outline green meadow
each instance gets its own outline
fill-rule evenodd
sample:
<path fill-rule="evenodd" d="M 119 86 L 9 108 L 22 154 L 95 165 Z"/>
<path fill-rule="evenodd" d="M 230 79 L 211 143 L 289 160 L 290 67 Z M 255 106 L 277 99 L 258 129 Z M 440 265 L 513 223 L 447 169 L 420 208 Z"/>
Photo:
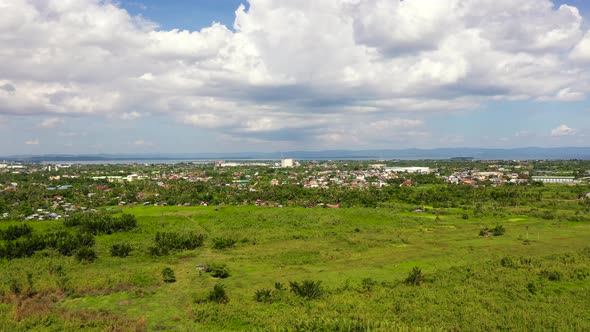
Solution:
<path fill-rule="evenodd" d="M 533 330 L 590 331 L 590 224 L 559 218 L 568 211 L 551 210 L 556 217 L 550 220 L 528 216 L 524 208 L 506 208 L 481 216 L 459 209 L 427 209 L 422 213 L 412 213 L 412 206 L 393 205 L 376 208 L 327 209 L 322 208 L 210 207 L 135 207 L 113 212 L 135 215 L 138 226 L 129 231 L 97 235 L 93 247 L 98 257 L 94 262 L 84 262 L 49 249 L 38 250 L 30 257 L 0 261 L 0 331 L 214 331 L 237 330 L 282 331 L 429 331 Z M 203 244 L 192 250 L 178 249 L 159 255 L 149 254 L 158 232 L 205 235 Z M 28 222 L 35 235 L 65 229 L 62 221 Z M 111 257 L 112 245 L 127 244 L 132 249 L 127 257 Z M 505 234 L 480 236 L 481 229 L 502 226 Z M 164 282 L 162 271 L 168 267 L 172 269 L 175 281 Z M 23 223 L 0 224 L 0 230 Z M 224 278 L 212 276 L 220 269 L 225 273 Z"/>

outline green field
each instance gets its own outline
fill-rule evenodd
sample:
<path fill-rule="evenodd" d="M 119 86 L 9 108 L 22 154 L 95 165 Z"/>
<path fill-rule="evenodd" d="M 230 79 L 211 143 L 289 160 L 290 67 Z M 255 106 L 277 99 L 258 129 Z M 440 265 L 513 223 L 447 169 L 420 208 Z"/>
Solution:
<path fill-rule="evenodd" d="M 82 263 L 48 249 L 36 252 L 32 257 L 0 261 L 0 331 L 128 330 L 181 331 L 238 330 L 365 331 L 415 330 L 426 331 L 451 330 L 527 330 L 590 331 L 590 223 L 547 220 L 528 216 L 523 210 L 506 209 L 495 215 L 477 217 L 460 209 L 440 209 L 433 213 L 412 213 L 412 206 L 400 206 L 374 208 L 327 209 L 236 207 L 147 207 L 125 208 L 123 212 L 135 215 L 139 225 L 131 231 L 97 236 L 95 246 L 99 258 L 93 263 Z M 157 232 L 192 232 L 206 235 L 204 245 L 194 250 L 177 251 L 163 256 L 153 256 L 148 253 Z M 315 300 L 301 297 L 290 291 L 290 282 L 321 281 L 320 294 Z M 196 265 L 226 264 L 230 277 L 216 279 Z M 64 228 L 61 221 L 29 223 L 36 234 Z M 110 257 L 111 245 L 128 242 L 133 248 L 128 258 Z M 229 301 L 221 304 L 206 299 L 216 284 L 223 284 Z M 482 227 L 503 225 L 507 233 L 500 236 L 483 237 L 478 235 Z M 213 249 L 213 239 L 221 237 L 237 241 L 232 248 Z M 421 269 L 420 285 L 405 282 L 414 267 Z M 162 269 L 173 268 L 177 282 L 165 283 L 162 278 Z M 268 290 L 262 302 L 255 300 L 256 291 Z M 0 230 L 21 223 L 1 223 Z M 284 286 L 282 290 L 275 289 L 276 282 Z"/>

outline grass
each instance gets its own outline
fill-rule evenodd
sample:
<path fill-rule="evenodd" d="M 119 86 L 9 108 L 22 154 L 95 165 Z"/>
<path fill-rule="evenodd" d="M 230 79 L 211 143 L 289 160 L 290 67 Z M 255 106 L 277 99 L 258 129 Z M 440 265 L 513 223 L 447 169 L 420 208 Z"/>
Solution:
<path fill-rule="evenodd" d="M 541 330 L 590 330 L 590 320 L 573 319 L 587 315 L 590 276 L 580 279 L 590 268 L 590 253 L 582 249 L 588 246 L 589 224 L 529 217 L 519 209 L 502 211 L 503 216 L 462 219 L 462 209 L 448 209 L 436 222 L 434 213 L 412 214 L 409 205 L 392 208 L 311 209 L 297 208 L 217 207 L 139 207 L 122 209 L 137 217 L 138 227 L 128 232 L 97 236 L 95 248 L 99 258 L 92 264 L 80 264 L 72 257 L 63 257 L 50 252 L 38 253 L 34 257 L 0 262 L 0 292 L 4 299 L 0 305 L 0 330 L 64 330 L 82 324 L 84 330 L 101 330 L 113 323 L 119 330 L 140 329 L 177 331 L 182 330 L 282 329 L 325 330 L 361 328 L 377 330 L 431 328 L 470 330 L 492 329 Z M 192 232 L 206 235 L 205 245 L 194 250 L 185 250 L 154 258 L 147 252 L 157 232 Z M 286 291 L 274 290 L 273 284 L 300 280 L 320 281 L 325 294 L 311 303 Z M 229 300 L 225 305 L 203 301 L 220 281 L 196 266 L 225 263 L 232 274 L 222 282 Z M 26 289 L 27 272 L 32 274 L 37 295 L 25 299 L 11 294 L 9 280 L 16 277 Z M 127 258 L 110 257 L 111 245 L 127 242 L 134 248 Z M 478 235 L 480 228 L 504 225 L 507 234 L 497 237 L 483 238 Z M 414 267 L 419 267 L 424 275 L 420 286 L 407 285 L 403 282 Z M 61 227 L 59 222 L 30 222 L 35 232 L 44 232 Z M 213 249 L 212 238 L 236 239 L 235 246 L 224 250 Z M 259 289 L 273 289 L 273 302 L 257 302 L 252 298 Z M 47 309 L 39 315 L 19 307 L 21 302 L 44 304 Z M 176 283 L 162 282 L 162 270 L 167 267 L 174 269 Z M 502 262 L 530 259 L 534 263 L 508 267 L 502 266 Z M 361 282 L 368 277 L 375 282 L 368 292 Z M 548 280 L 544 275 L 563 276 L 560 281 Z M 1 229 L 17 223 L 2 223 Z"/>

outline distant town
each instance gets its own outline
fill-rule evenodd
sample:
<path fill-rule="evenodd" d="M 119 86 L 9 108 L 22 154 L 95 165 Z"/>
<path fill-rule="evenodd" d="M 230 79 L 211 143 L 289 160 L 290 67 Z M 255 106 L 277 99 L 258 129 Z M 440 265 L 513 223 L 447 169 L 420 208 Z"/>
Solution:
<path fill-rule="evenodd" d="M 303 161 L 287 158 L 276 161 L 202 161 L 171 164 L 144 164 L 140 163 L 122 164 L 19 163 L 7 162 L 0 163 L 0 218 L 23 220 L 56 220 L 78 211 L 96 212 L 101 206 L 154 205 L 180 205 L 185 206 L 218 204 L 272 206 L 280 207 L 290 205 L 311 207 L 316 206 L 341 207 L 344 202 L 336 195 L 329 199 L 328 191 L 382 189 L 388 187 L 423 187 L 436 184 L 459 185 L 480 188 L 561 184 L 570 185 L 588 184 L 590 177 L 590 161 L 479 161 L 475 160 L 371 161 Z M 316 190 L 318 194 L 314 197 L 307 195 L 299 197 L 298 190 Z M 274 194 L 280 186 L 286 194 Z"/>

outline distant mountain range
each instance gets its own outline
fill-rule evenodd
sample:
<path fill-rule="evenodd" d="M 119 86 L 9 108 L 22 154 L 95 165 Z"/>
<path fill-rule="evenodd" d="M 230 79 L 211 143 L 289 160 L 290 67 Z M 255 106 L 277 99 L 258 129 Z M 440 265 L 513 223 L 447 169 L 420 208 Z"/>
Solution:
<path fill-rule="evenodd" d="M 257 152 L 229 153 L 202 153 L 168 154 L 164 153 L 156 154 L 85 154 L 73 155 L 59 154 L 37 155 L 21 155 L 0 157 L 0 160 L 28 162 L 69 162 L 84 161 L 89 162 L 112 161 L 142 161 L 223 160 L 242 159 L 273 160 L 285 158 L 291 158 L 304 160 L 355 159 L 378 160 L 403 159 L 413 160 L 420 159 L 446 159 L 513 160 L 551 159 L 579 159 L 590 160 L 590 147 L 566 147 L 554 148 L 524 147 L 526 148 L 502 149 L 468 148 L 405 149 L 357 150 L 298 151 L 265 153 Z"/>

